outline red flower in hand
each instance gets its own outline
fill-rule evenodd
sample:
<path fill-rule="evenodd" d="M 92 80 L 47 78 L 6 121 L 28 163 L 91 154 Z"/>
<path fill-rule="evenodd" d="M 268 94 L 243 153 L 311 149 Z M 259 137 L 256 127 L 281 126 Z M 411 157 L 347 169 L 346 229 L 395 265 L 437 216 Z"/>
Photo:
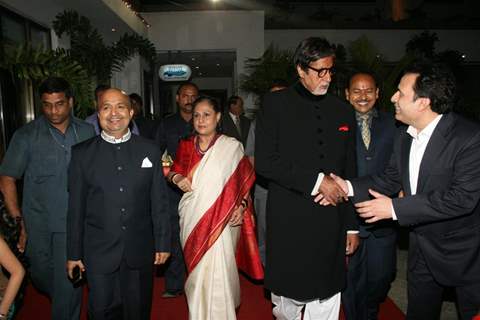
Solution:
<path fill-rule="evenodd" d="M 349 131 L 349 127 L 348 124 L 345 124 L 341 125 L 338 129 L 338 131 L 347 132 Z"/>

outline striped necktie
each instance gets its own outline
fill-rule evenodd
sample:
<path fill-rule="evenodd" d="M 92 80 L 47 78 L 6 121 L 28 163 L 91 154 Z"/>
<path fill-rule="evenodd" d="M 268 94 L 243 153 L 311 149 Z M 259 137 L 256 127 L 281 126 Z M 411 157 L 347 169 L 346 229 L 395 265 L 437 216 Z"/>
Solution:
<path fill-rule="evenodd" d="M 360 114 L 361 124 L 361 131 L 362 139 L 367 150 L 369 149 L 369 147 L 371 140 L 371 134 L 369 125 L 370 115 L 368 114 L 362 114 L 361 116 Z"/>

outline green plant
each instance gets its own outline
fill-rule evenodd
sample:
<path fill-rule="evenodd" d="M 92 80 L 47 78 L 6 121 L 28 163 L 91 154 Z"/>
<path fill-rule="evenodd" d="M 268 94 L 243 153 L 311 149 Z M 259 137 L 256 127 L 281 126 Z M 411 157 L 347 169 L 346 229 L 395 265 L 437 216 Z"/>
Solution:
<path fill-rule="evenodd" d="M 91 77 L 96 79 L 96 83 L 108 83 L 114 71 L 120 71 L 128 60 L 137 53 L 150 62 L 154 62 L 156 57 L 156 51 L 154 45 L 147 39 L 139 35 L 126 33 L 117 41 L 110 45 L 105 44 L 101 35 L 96 28 L 92 26 L 88 18 L 80 15 L 76 12 L 71 10 L 67 10 L 58 14 L 53 22 L 53 27 L 57 35 L 60 37 L 64 34 L 70 35 L 71 47 L 68 51 L 71 56 L 83 66 Z"/>
<path fill-rule="evenodd" d="M 286 50 L 281 50 L 271 44 L 260 58 L 247 58 L 245 62 L 245 69 L 248 70 L 248 74 L 243 74 L 241 78 L 240 85 L 241 90 L 246 92 L 255 94 L 261 96 L 267 92 L 275 80 L 280 79 L 292 83 L 296 77 L 296 73 L 292 61 L 293 52 Z"/>
<path fill-rule="evenodd" d="M 15 46 L 10 44 L 0 43 L 3 53 L 0 59 L 0 68 L 7 70 L 14 80 L 29 80 L 36 84 L 50 76 L 59 76 L 64 78 L 71 84 L 75 94 L 76 105 L 75 112 L 78 116 L 82 117 L 86 116 L 91 103 L 90 96 L 92 89 L 92 83 L 91 79 L 81 65 L 64 49 L 50 50 L 42 48 L 36 48 L 26 44 Z"/>

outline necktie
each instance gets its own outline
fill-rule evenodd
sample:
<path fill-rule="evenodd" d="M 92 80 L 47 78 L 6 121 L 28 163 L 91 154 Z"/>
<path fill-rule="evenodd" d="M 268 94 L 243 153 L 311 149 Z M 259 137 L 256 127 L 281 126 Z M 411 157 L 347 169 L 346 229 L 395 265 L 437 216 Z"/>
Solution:
<path fill-rule="evenodd" d="M 235 116 L 235 125 L 240 136 L 241 136 L 241 131 L 240 120 L 239 116 Z"/>
<path fill-rule="evenodd" d="M 369 126 L 369 115 L 367 114 L 362 114 L 364 115 L 360 115 L 361 123 L 361 131 L 362 139 L 367 150 L 368 150 L 370 144 L 371 138 L 371 134 Z"/>

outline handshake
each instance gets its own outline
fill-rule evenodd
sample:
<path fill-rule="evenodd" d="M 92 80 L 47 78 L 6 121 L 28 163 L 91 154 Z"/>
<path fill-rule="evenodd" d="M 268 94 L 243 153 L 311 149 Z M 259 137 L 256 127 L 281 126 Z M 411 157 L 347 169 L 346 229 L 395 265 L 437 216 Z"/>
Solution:
<path fill-rule="evenodd" d="M 348 187 L 347 182 L 343 179 L 331 173 L 330 175 L 325 175 L 319 187 L 315 196 L 314 201 L 319 204 L 325 206 L 331 205 L 335 206 L 339 203 L 348 201 Z"/>

